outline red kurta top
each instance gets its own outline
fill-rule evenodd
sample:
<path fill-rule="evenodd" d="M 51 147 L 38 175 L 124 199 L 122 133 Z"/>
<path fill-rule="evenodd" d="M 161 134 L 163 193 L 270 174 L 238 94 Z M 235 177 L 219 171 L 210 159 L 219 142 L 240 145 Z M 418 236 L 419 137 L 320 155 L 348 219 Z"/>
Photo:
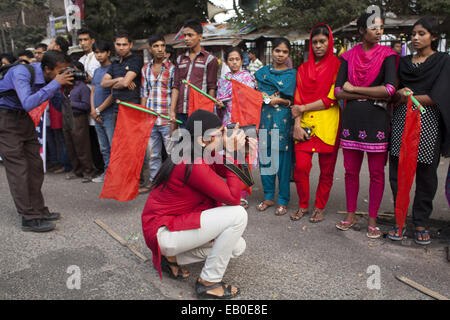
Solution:
<path fill-rule="evenodd" d="M 162 279 L 161 265 L 161 254 L 157 238 L 157 232 L 160 227 L 166 226 L 170 232 L 201 228 L 200 219 L 202 211 L 223 205 L 239 205 L 241 192 L 245 187 L 241 180 L 233 173 L 222 165 L 214 164 L 210 165 L 204 162 L 200 164 L 194 164 L 188 180 L 184 185 L 184 179 L 186 167 L 184 163 L 178 165 L 174 168 L 170 177 L 165 187 L 161 186 L 151 191 L 144 208 L 142 215 L 143 234 L 147 245 L 151 250 L 153 254 L 153 262 Z"/>
<path fill-rule="evenodd" d="M 63 122 L 62 119 L 62 113 L 54 108 L 50 100 L 49 115 L 50 113 L 50 123 L 51 129 L 62 129 Z"/>

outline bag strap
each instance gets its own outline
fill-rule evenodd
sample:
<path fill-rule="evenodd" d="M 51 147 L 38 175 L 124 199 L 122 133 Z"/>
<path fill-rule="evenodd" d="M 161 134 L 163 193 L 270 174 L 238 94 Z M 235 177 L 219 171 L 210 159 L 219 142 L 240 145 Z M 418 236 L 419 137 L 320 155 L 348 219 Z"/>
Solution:
<path fill-rule="evenodd" d="M 34 67 L 29 64 L 29 63 L 25 61 L 27 63 L 23 64 L 22 64 L 29 72 L 31 77 L 30 78 L 30 87 L 34 84 L 35 78 L 35 72 Z M 11 89 L 1 92 L 0 92 L 0 98 L 7 96 L 17 96 L 16 90 L 12 89 Z M 5 73 L 12 67 L 15 66 L 19 65 L 22 60 L 18 60 L 20 61 L 16 61 L 15 63 L 8 67 L 8 69 Z"/>
<path fill-rule="evenodd" d="M 248 164 L 244 164 L 242 165 L 242 169 L 237 166 L 238 165 L 226 163 L 223 165 L 229 170 L 233 172 L 247 187 L 251 187 L 254 183 L 254 181 L 250 171 L 249 168 Z"/>

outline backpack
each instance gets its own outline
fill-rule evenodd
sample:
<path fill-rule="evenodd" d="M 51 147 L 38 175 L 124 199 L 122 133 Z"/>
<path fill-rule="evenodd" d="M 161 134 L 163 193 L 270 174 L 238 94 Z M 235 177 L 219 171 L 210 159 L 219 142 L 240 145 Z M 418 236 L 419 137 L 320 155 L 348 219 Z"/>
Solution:
<path fill-rule="evenodd" d="M 29 72 L 31 76 L 30 82 L 30 86 L 32 86 L 34 82 L 35 78 L 35 71 L 33 67 L 26 61 L 22 60 L 18 60 L 13 63 L 0 67 L 0 81 L 2 81 L 7 73 L 9 69 L 16 66 L 21 64 L 25 66 Z M 7 96 L 13 96 L 17 95 L 15 90 L 14 89 L 10 89 L 2 92 L 0 92 L 0 98 Z M 23 62 L 27 62 L 24 65 Z"/>

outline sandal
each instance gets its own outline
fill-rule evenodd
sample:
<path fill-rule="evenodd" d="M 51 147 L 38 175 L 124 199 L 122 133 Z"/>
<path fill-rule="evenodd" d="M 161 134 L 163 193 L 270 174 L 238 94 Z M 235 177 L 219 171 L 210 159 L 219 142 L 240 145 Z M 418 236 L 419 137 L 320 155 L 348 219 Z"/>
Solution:
<path fill-rule="evenodd" d="M 203 284 L 198 281 L 197 281 L 195 285 L 195 290 L 199 298 L 205 298 L 226 299 L 230 299 L 235 297 L 240 294 L 240 289 L 238 288 L 237 292 L 233 295 L 231 291 L 232 290 L 232 286 L 231 285 L 227 285 L 223 282 L 221 282 L 208 286 L 203 285 Z M 220 287 L 221 286 L 222 287 L 224 292 L 222 296 L 215 295 L 213 294 L 207 293 L 207 291 Z"/>
<path fill-rule="evenodd" d="M 161 256 L 161 270 L 166 273 L 173 279 L 181 280 L 185 279 L 189 277 L 189 275 L 185 276 L 184 275 L 181 266 L 176 263 L 177 262 L 172 262 L 168 261 L 166 257 L 162 255 Z M 173 272 L 171 266 L 174 267 L 178 267 L 178 271 L 176 275 Z"/>
<path fill-rule="evenodd" d="M 272 201 L 270 200 L 265 200 L 262 202 L 256 207 L 258 211 L 262 211 L 260 212 L 267 210 L 268 208 L 273 206 L 274 204 L 269 205 L 265 202 L 268 201 Z"/>
<path fill-rule="evenodd" d="M 379 227 L 375 227 L 369 226 L 368 227 L 367 237 L 371 239 L 377 239 L 381 237 L 382 236 L 382 232 L 381 232 Z"/>
<path fill-rule="evenodd" d="M 276 210 L 275 213 L 276 216 L 281 216 L 286 214 L 287 212 L 287 207 L 283 205 L 279 205 Z"/>
<path fill-rule="evenodd" d="M 402 233 L 403 234 L 399 235 L 399 227 L 393 227 L 392 231 L 395 233 L 393 235 L 390 231 L 387 235 L 388 238 L 394 241 L 399 241 L 403 240 L 403 238 L 406 232 L 406 228 L 404 226 L 402 229 Z"/>
<path fill-rule="evenodd" d="M 344 231 L 346 231 L 350 229 L 356 222 L 357 221 L 345 221 L 345 220 L 340 222 L 335 225 L 337 229 Z"/>
<path fill-rule="evenodd" d="M 151 187 L 147 186 L 145 187 L 139 188 L 138 192 L 139 194 L 143 194 L 148 193 L 151 189 Z"/>
<path fill-rule="evenodd" d="M 244 209 L 248 209 L 249 205 L 248 201 L 246 199 L 242 198 L 240 200 L 240 207 L 241 205 Z"/>
<path fill-rule="evenodd" d="M 310 219 L 308 220 L 312 223 L 318 223 L 324 220 L 324 210 L 323 210 L 316 208 L 315 208 Z"/>
<path fill-rule="evenodd" d="M 423 240 L 424 239 L 424 235 L 428 235 L 429 237 L 429 232 L 426 230 L 416 230 L 414 234 L 415 236 L 415 242 L 418 244 L 423 245 L 427 245 L 431 243 L 431 238 L 427 240 Z M 420 240 L 418 238 L 419 234 L 421 236 L 422 240 Z"/>
<path fill-rule="evenodd" d="M 304 215 L 308 214 L 308 211 L 309 210 L 300 208 L 294 212 L 293 211 L 290 215 L 290 219 L 293 221 L 297 221 L 301 219 Z"/>

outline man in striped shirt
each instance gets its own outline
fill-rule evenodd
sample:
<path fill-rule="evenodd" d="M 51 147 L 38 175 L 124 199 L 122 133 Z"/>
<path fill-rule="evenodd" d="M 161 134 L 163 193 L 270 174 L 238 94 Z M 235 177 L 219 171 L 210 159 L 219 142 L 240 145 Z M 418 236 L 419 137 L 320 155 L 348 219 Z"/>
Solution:
<path fill-rule="evenodd" d="M 189 102 L 189 86 L 181 82 L 185 79 L 213 97 L 216 95 L 217 83 L 218 62 L 216 57 L 202 48 L 201 43 L 203 32 L 203 27 L 199 22 L 191 21 L 185 24 L 183 28 L 184 40 L 186 46 L 188 50 L 177 58 L 177 64 L 175 74 L 170 115 L 174 130 L 176 126 L 175 119 L 184 122 L 178 126 L 183 129 L 188 118 Z"/>
<path fill-rule="evenodd" d="M 141 105 L 145 106 L 160 114 L 169 116 L 169 110 L 171 103 L 172 88 L 174 80 L 175 66 L 170 60 L 165 58 L 166 50 L 166 46 L 164 38 L 160 35 L 153 35 L 148 39 L 149 46 L 149 50 L 153 58 L 151 61 L 142 68 L 141 99 Z M 170 127 L 168 120 L 158 117 L 152 130 L 147 151 L 149 156 L 150 182 L 154 179 L 161 166 L 162 160 L 162 148 L 163 144 L 168 155 L 171 152 Z M 141 193 L 146 192 L 146 187 L 140 190 Z"/>

